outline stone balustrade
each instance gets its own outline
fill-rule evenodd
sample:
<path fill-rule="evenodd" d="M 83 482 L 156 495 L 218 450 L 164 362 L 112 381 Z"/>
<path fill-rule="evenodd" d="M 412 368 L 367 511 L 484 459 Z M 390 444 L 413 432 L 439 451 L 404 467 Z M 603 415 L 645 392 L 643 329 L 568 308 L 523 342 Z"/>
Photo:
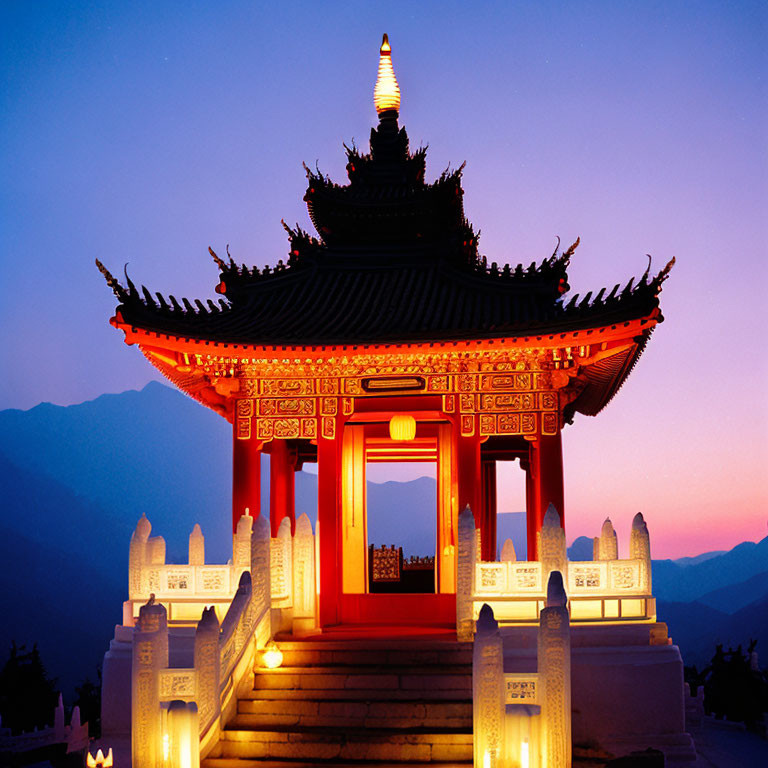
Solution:
<path fill-rule="evenodd" d="M 307 515 L 301 515 L 292 537 L 290 519 L 283 520 L 277 537 L 271 539 L 267 517 L 254 520 L 244 514 L 233 537 L 233 560 L 227 565 L 205 564 L 203 535 L 198 525 L 192 530 L 188 565 L 165 564 L 165 546 L 161 537 L 150 537 L 151 526 L 145 516 L 139 521 L 130 544 L 129 600 L 124 605 L 124 626 L 116 628 L 115 639 L 105 659 L 105 697 L 115 701 L 131 702 L 125 717 L 117 706 L 111 708 L 104 724 L 106 737 L 129 731 L 134 768 L 174 768 L 173 754 L 205 755 L 217 741 L 222 727 L 234 715 L 238 697 L 251 683 L 252 669 L 277 630 L 289 628 L 305 632 L 316 625 L 315 538 Z M 186 666 L 171 665 L 169 649 L 176 647 L 175 661 L 186 662 Z M 118 686 L 127 678 L 131 684 L 130 696 Z M 190 647 L 191 629 L 194 628 L 194 644 Z"/>
<path fill-rule="evenodd" d="M 510 766 L 517 768 L 568 768 L 571 764 L 571 670 L 570 621 L 562 575 L 555 570 L 548 577 L 546 604 L 540 613 L 537 646 L 537 673 L 504 673 L 504 642 L 492 609 L 487 603 L 482 606 L 477 622 L 473 651 L 473 719 L 474 765 L 483 768 Z"/>
<path fill-rule="evenodd" d="M 471 620 L 477 620 L 481 607 L 486 603 L 492 607 L 496 620 L 503 624 L 528 623 L 537 622 L 545 603 L 549 575 L 556 570 L 562 573 L 569 594 L 570 619 L 573 623 L 603 621 L 656 621 L 656 604 L 651 592 L 651 571 L 650 548 L 647 527 L 640 513 L 633 520 L 628 559 L 619 559 L 617 538 L 609 519 L 603 524 L 601 535 L 595 539 L 595 560 L 568 562 L 566 555 L 565 540 L 558 513 L 551 505 L 545 517 L 539 539 L 541 561 L 516 561 L 511 541 L 504 544 L 502 562 L 482 562 L 477 557 L 476 539 L 470 534 L 474 529 L 474 521 L 468 509 L 463 512 L 459 527 L 459 565 L 460 575 L 457 598 L 457 611 L 464 621 L 463 636 L 468 639 L 467 620 L 467 605 L 471 605 Z M 462 564 L 474 562 L 471 578 L 466 574 L 461 578 Z M 462 623 L 457 615 L 457 627 Z"/>

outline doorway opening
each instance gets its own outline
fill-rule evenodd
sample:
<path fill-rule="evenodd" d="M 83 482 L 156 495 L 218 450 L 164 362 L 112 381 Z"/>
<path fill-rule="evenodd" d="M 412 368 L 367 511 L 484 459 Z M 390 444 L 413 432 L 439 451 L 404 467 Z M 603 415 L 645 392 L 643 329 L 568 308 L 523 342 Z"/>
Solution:
<path fill-rule="evenodd" d="M 372 593 L 407 593 L 422 594 L 435 592 L 435 561 L 437 534 L 437 490 L 435 462 L 379 462 L 367 463 L 367 511 L 368 577 L 367 592 Z"/>

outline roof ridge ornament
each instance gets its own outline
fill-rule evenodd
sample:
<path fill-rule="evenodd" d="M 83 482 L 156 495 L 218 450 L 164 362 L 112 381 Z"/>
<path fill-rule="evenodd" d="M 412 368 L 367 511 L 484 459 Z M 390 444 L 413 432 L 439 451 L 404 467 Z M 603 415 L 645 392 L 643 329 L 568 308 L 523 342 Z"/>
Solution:
<path fill-rule="evenodd" d="M 381 116 L 385 113 L 393 111 L 398 114 L 400 107 L 401 100 L 399 86 L 393 69 L 391 57 L 391 48 L 388 40 L 388 36 L 385 32 L 382 41 L 377 78 L 374 90 L 374 104 L 378 115 Z"/>

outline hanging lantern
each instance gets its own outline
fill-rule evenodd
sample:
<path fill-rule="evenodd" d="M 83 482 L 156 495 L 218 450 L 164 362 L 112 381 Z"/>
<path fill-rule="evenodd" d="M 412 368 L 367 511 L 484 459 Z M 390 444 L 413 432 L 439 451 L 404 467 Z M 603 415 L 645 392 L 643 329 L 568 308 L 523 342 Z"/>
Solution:
<path fill-rule="evenodd" d="M 391 439 L 398 441 L 410 441 L 415 438 L 416 428 L 416 421 L 414 417 L 408 414 L 397 414 L 391 417 L 389 424 L 389 430 Z"/>

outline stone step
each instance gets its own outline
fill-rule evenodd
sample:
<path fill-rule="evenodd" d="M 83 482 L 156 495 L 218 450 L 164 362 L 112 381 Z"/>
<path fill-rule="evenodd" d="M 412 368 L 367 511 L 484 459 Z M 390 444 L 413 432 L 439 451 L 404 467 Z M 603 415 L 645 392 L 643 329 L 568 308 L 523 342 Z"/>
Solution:
<path fill-rule="evenodd" d="M 361 666 L 365 665 L 388 666 L 440 667 L 472 664 L 472 650 L 469 644 L 448 643 L 428 644 L 422 643 L 390 644 L 378 647 L 368 647 L 352 642 L 281 642 L 277 644 L 283 654 L 285 665 L 294 667 L 303 666 Z"/>
<path fill-rule="evenodd" d="M 260 728 L 266 729 L 276 726 L 344 726 L 352 728 L 384 727 L 389 728 L 472 728 L 472 701 L 409 701 L 343 700 L 339 701 L 309 700 L 282 700 L 257 699 L 238 701 L 238 714 L 231 725 L 235 727 Z"/>
<path fill-rule="evenodd" d="M 301 760 L 240 759 L 235 758 L 207 758 L 201 762 L 202 768 L 315 768 L 319 766 L 326 768 L 406 768 L 426 765 L 424 762 L 416 762 L 346 761 L 342 762 L 314 760 L 309 761 Z M 431 761 L 426 764 L 433 768 L 465 768 L 472 765 L 471 759 L 461 761 L 441 762 Z"/>
<path fill-rule="evenodd" d="M 258 669 L 254 675 L 254 690 L 281 689 L 326 691 L 342 689 L 409 690 L 427 691 L 434 690 L 450 690 L 470 692 L 472 684 L 471 669 L 450 670 L 421 668 L 417 670 L 399 667 L 315 667 L 310 670 L 302 667 L 281 667 L 273 670 Z"/>
<path fill-rule="evenodd" d="M 471 701 L 471 685 L 468 690 L 442 689 L 421 690 L 399 689 L 330 689 L 326 690 L 300 689 L 254 689 L 246 692 L 240 696 L 240 701 L 261 700 L 316 700 L 337 701 L 341 700 L 350 701 L 405 701 L 420 700 L 441 701 L 450 700 Z"/>
<path fill-rule="evenodd" d="M 213 757 L 256 759 L 339 761 L 388 761 L 397 763 L 443 761 L 467 761 L 472 759 L 472 730 L 447 729 L 435 730 L 414 729 L 406 730 L 371 728 L 364 731 L 328 727 L 260 730 L 228 727 L 221 735 Z"/>

